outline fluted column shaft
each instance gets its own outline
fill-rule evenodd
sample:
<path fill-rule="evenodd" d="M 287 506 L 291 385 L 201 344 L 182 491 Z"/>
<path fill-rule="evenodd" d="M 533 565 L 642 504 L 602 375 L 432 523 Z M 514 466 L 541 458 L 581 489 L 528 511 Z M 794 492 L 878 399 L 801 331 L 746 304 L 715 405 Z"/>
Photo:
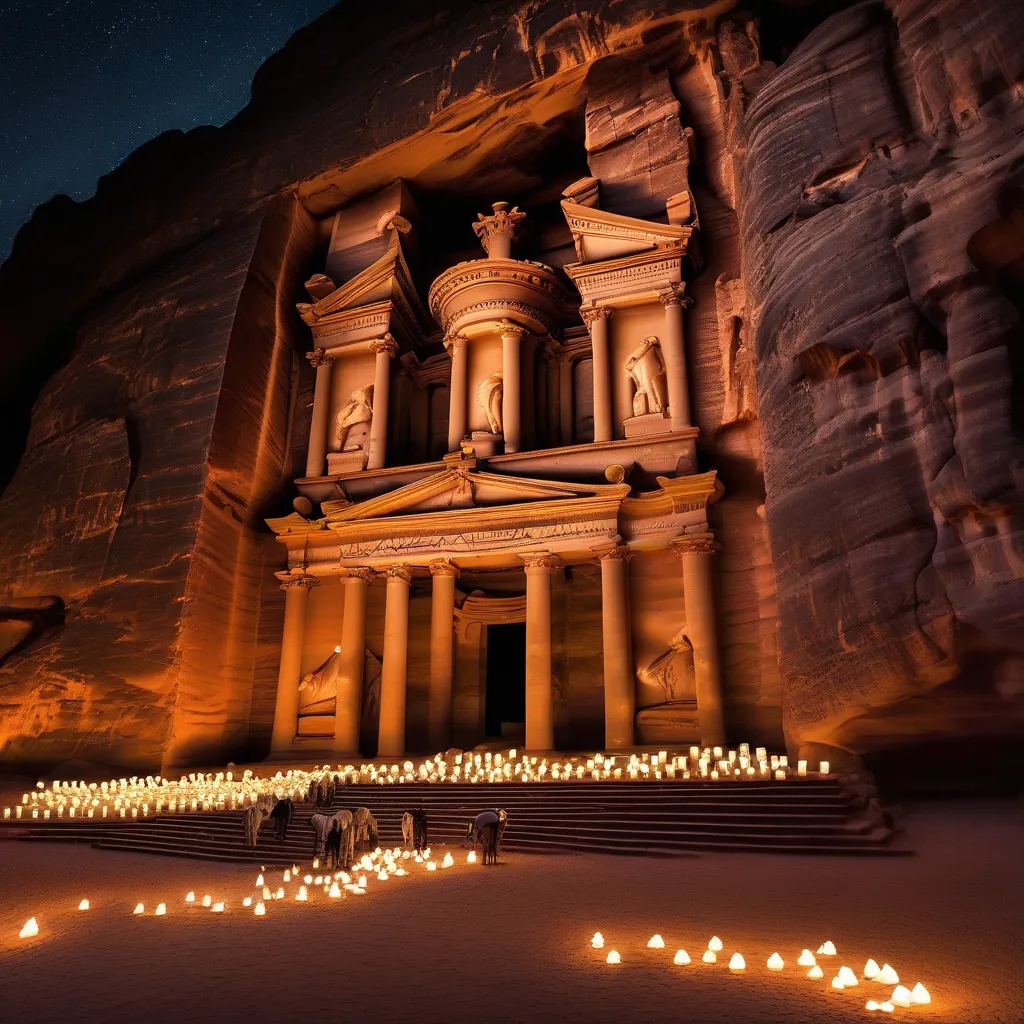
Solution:
<path fill-rule="evenodd" d="M 557 558 L 549 554 L 526 557 L 526 679 L 525 683 L 526 727 L 525 747 L 529 751 L 549 751 L 554 749 L 552 693 L 551 588 L 551 574 L 560 563 Z"/>
<path fill-rule="evenodd" d="M 438 560 L 430 563 L 432 579 L 430 668 L 428 699 L 428 737 L 430 749 L 438 751 L 447 749 L 451 744 L 452 733 L 455 583 L 459 570 L 446 560 Z"/>
<path fill-rule="evenodd" d="M 521 427 L 522 406 L 521 401 L 521 343 L 525 333 L 523 329 L 511 324 L 502 328 L 502 383 L 503 387 L 502 408 L 502 423 L 504 438 L 504 452 L 511 453 L 520 451 L 522 442 Z"/>
<path fill-rule="evenodd" d="M 408 617 L 411 576 L 405 566 L 393 566 L 387 573 L 387 582 L 378 743 L 377 756 L 392 757 L 403 755 L 405 748 L 406 695 L 408 656 Z"/>
<path fill-rule="evenodd" d="M 691 426 L 691 420 L 683 326 L 683 300 L 674 289 L 661 296 L 665 311 L 665 327 L 660 342 L 665 361 L 670 416 L 672 430 L 680 430 Z"/>
<path fill-rule="evenodd" d="M 607 749 L 619 749 L 632 747 L 634 743 L 634 724 L 636 703 L 635 674 L 632 654 L 628 562 L 631 553 L 627 547 L 619 546 L 601 557 L 603 655 L 605 710 L 605 744 Z"/>
<path fill-rule="evenodd" d="M 337 754 L 358 755 L 359 748 L 365 651 L 365 631 L 368 586 L 373 573 L 366 569 L 347 569 L 343 580 L 344 600 L 340 662 L 338 678 L 333 749 Z"/>
<path fill-rule="evenodd" d="M 327 443 L 333 357 L 326 354 L 322 348 L 317 348 L 306 356 L 316 372 L 314 395 L 305 477 L 318 477 L 324 475 Z"/>
<path fill-rule="evenodd" d="M 593 395 L 594 417 L 594 441 L 599 442 L 613 440 L 612 411 L 612 388 L 608 328 L 611 311 L 606 307 L 593 307 L 582 312 L 590 331 L 592 348 Z"/>
<path fill-rule="evenodd" d="M 574 382 L 573 364 L 566 355 L 559 359 L 559 396 L 558 400 L 560 428 L 560 444 L 564 446 L 572 445 L 574 437 L 574 409 L 573 404 Z"/>
<path fill-rule="evenodd" d="M 378 469 L 384 467 L 386 458 L 389 410 L 390 386 L 390 361 L 397 351 L 397 346 L 391 335 L 387 335 L 370 343 L 370 348 L 375 354 L 374 390 L 367 459 L 367 469 Z"/>
<path fill-rule="evenodd" d="M 272 731 L 271 753 L 286 752 L 292 746 L 297 730 L 297 718 L 299 703 L 299 686 L 301 679 L 301 663 L 309 590 L 319 582 L 315 577 L 302 573 L 293 576 L 287 573 L 277 573 L 285 594 L 285 609 L 280 667 Z"/>
<path fill-rule="evenodd" d="M 681 555 L 686 616 L 686 634 L 693 648 L 696 693 L 702 746 L 724 745 L 725 740 L 724 713 L 720 657 L 714 599 L 713 566 L 714 540 L 710 532 L 682 538 L 673 543 L 673 548 Z"/>
<path fill-rule="evenodd" d="M 452 359 L 449 408 L 448 451 L 453 452 L 460 450 L 461 443 L 467 432 L 468 402 L 468 355 L 465 338 L 455 337 L 446 343 Z"/>

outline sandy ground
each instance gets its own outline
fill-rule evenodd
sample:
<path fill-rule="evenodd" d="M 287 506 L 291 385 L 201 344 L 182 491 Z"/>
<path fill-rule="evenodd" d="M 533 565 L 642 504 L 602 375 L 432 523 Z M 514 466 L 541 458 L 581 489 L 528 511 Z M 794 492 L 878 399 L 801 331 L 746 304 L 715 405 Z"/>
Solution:
<path fill-rule="evenodd" d="M 1024 985 L 1020 973 L 1024 934 L 1024 803 L 923 805 L 907 816 L 916 856 L 892 859 L 724 854 L 682 859 L 511 856 L 495 868 L 466 865 L 461 850 L 451 870 L 370 881 L 368 895 L 335 901 L 316 891 L 309 903 L 274 901 L 263 919 L 240 906 L 255 876 L 248 868 L 100 851 L 73 845 L 0 842 L 0 985 L 6 1019 L 24 1024 L 41 1021 L 145 1021 L 149 1024 L 216 1021 L 531 1022 L 688 1022 L 692 1024 L 803 1024 L 896 1018 L 974 1024 L 1019 1024 L 1024 1018 Z M 844 993 L 832 993 L 827 982 L 843 962 L 859 972 L 868 956 L 891 963 L 909 985 L 921 979 L 933 994 L 933 1005 L 884 1015 L 865 1012 L 867 998 L 883 998 L 881 986 L 866 982 Z M 802 946 L 816 947 L 828 938 L 840 949 L 821 982 L 808 981 L 794 962 Z M 184 907 L 183 898 L 188 889 L 228 901 L 225 915 Z M 588 942 L 598 928 L 622 955 L 623 964 L 610 968 Z M 698 961 L 712 933 L 723 937 L 725 950 L 713 968 Z M 31 914 L 38 918 L 42 934 L 34 940 L 18 940 L 17 931 Z M 725 964 L 737 948 L 749 964 L 744 975 L 731 975 Z M 781 975 L 767 972 L 764 961 L 777 949 L 787 962 Z M 694 956 L 690 967 L 673 967 L 671 954 L 681 946 Z M 668 948 L 651 952 L 645 942 L 657 930 Z M 161 899 L 169 904 L 167 917 L 150 916 Z M 93 902 L 87 914 L 75 910 L 82 896 Z M 131 915 L 139 900 L 147 906 L 145 918 Z"/>

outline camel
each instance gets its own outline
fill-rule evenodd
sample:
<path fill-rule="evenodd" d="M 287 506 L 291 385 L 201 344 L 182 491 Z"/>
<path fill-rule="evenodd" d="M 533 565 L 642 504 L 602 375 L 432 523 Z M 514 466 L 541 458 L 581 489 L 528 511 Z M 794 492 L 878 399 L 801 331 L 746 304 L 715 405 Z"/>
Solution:
<path fill-rule="evenodd" d="M 269 816 L 274 820 L 276 828 L 276 837 L 278 841 L 283 841 L 286 837 L 288 827 L 294 815 L 294 805 L 291 799 L 286 797 L 280 800 L 278 800 Z"/>
<path fill-rule="evenodd" d="M 324 853 L 326 841 L 334 823 L 334 817 L 320 812 L 313 814 L 309 820 L 310 826 L 314 833 L 314 843 L 313 858 L 317 857 Z"/>
<path fill-rule="evenodd" d="M 340 826 L 341 838 L 338 853 L 340 857 L 341 865 L 345 869 L 349 868 L 354 860 L 354 842 L 355 830 L 353 826 L 354 817 L 351 811 L 345 810 L 340 810 L 333 815 L 333 822 Z"/>
<path fill-rule="evenodd" d="M 485 864 L 492 863 L 497 863 L 497 849 L 507 824 L 507 812 L 503 809 L 484 811 L 467 825 L 466 841 L 475 849 L 478 842 L 482 845 L 482 850 Z"/>
<path fill-rule="evenodd" d="M 371 848 L 377 846 L 378 836 L 378 827 L 377 820 L 371 813 L 368 808 L 363 807 L 357 809 L 354 813 L 355 843 L 361 846 L 365 844 Z"/>
<path fill-rule="evenodd" d="M 254 850 L 257 846 L 258 836 L 263 820 L 269 816 L 269 810 L 265 802 L 261 798 L 257 803 L 249 807 L 243 814 L 243 821 L 246 845 Z"/>

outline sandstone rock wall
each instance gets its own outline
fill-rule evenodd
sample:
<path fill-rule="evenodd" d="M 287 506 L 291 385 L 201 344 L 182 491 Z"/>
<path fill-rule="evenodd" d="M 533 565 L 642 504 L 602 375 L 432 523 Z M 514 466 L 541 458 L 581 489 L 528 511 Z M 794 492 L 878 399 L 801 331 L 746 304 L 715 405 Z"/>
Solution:
<path fill-rule="evenodd" d="M 1024 117 L 1020 91 L 1024 13 L 1018 3 L 893 1 L 858 5 L 822 23 L 752 96 L 745 112 L 740 214 L 743 271 L 752 322 L 771 544 L 779 593 L 778 630 L 785 728 L 792 746 L 810 752 L 819 744 L 867 756 L 973 736 L 1020 736 L 1024 723 L 1020 684 L 1024 618 L 1020 553 L 1021 381 L 1014 368 L 1021 339 L 1021 304 L 969 257 L 971 237 L 1004 215 L 1009 196 L 1021 197 Z"/>

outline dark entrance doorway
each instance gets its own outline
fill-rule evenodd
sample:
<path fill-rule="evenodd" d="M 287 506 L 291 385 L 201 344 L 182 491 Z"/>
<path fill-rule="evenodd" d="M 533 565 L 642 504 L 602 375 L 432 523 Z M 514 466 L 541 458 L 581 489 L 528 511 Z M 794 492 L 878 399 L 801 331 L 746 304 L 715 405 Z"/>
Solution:
<path fill-rule="evenodd" d="M 525 623 L 505 623 L 487 625 L 487 662 L 485 724 L 487 737 L 501 737 L 503 723 L 525 724 L 525 687 L 526 631 Z"/>

